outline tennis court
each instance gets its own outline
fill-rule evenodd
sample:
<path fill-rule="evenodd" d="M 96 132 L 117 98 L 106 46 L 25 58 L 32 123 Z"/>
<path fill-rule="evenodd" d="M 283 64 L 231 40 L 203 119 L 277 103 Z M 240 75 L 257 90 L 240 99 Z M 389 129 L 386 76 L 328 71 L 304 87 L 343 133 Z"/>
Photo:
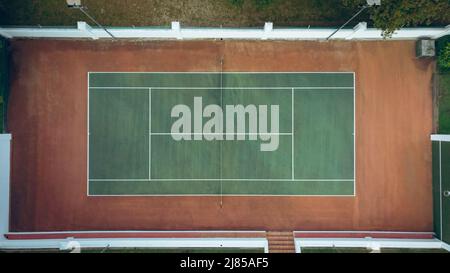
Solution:
<path fill-rule="evenodd" d="M 354 159 L 354 73 L 140 73 L 115 73 L 89 72 L 88 171 L 88 195 L 321 195 L 353 196 L 355 190 Z M 274 113 L 269 111 L 267 124 L 261 124 L 262 117 L 254 128 L 250 119 L 251 111 L 246 111 L 244 125 L 231 132 L 225 130 L 225 126 L 219 131 L 201 131 L 208 121 L 203 108 L 208 105 L 215 105 L 225 109 L 231 105 L 254 106 L 259 110 L 275 106 L 279 109 L 277 131 L 273 124 Z M 192 110 L 192 128 L 188 133 L 174 133 L 171 129 L 176 119 L 170 115 L 175 105 L 183 105 Z M 276 138 L 276 148 L 266 152 L 262 148 L 264 142 L 275 141 L 270 138 Z M 240 120 L 233 120 L 233 128 Z M 195 124 L 199 116 L 202 123 Z M 185 137 L 177 137 L 173 134 L 180 134 Z"/>

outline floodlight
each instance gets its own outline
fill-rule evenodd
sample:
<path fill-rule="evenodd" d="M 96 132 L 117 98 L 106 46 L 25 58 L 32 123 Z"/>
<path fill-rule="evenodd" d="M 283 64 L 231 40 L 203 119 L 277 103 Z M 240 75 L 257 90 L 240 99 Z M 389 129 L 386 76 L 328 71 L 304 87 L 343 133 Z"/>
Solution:
<path fill-rule="evenodd" d="M 373 5 L 380 6 L 381 4 L 381 0 L 366 0 L 367 5 L 370 6 L 375 6 Z"/>
<path fill-rule="evenodd" d="M 339 28 L 337 29 L 326 38 L 326 40 L 328 40 L 336 33 L 343 28 L 356 17 L 363 11 L 368 8 L 375 6 L 380 6 L 381 4 L 381 0 L 366 0 L 366 5 L 362 6 L 360 10 L 353 16 L 347 21 Z"/>
<path fill-rule="evenodd" d="M 77 8 L 81 7 L 81 0 L 66 0 L 67 6 L 70 8 Z"/>
<path fill-rule="evenodd" d="M 116 38 L 115 36 L 102 25 L 93 18 L 87 11 L 87 7 L 83 7 L 81 4 L 81 0 L 66 0 L 67 6 L 69 8 L 73 8 L 78 9 L 90 19 L 98 26 L 100 27 L 114 39 Z"/>

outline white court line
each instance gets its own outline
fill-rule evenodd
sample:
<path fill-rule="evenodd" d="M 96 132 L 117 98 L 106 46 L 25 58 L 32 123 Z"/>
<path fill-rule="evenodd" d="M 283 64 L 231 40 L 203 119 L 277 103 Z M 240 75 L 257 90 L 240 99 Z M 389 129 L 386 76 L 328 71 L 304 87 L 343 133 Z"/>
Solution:
<path fill-rule="evenodd" d="M 117 182 L 124 181 L 134 181 L 138 182 L 140 181 L 144 182 L 157 181 L 222 181 L 220 180 L 227 181 L 280 181 L 291 182 L 289 181 L 300 182 L 320 181 L 329 182 L 343 182 L 354 181 L 354 179 L 273 179 L 269 178 L 259 179 L 245 179 L 233 178 L 229 179 L 223 178 L 198 178 L 200 179 L 194 178 L 173 178 L 175 179 L 167 178 L 163 178 L 159 179 L 155 178 L 153 179 L 89 179 L 89 181 L 119 181 Z"/>
<path fill-rule="evenodd" d="M 354 181 L 353 190 L 353 196 L 356 196 L 356 75 L 354 71 L 353 74 L 353 87 L 354 85 L 353 94 L 353 162 L 354 160 L 353 169 L 354 167 L 353 174 Z"/>
<path fill-rule="evenodd" d="M 89 197 L 187 197 L 185 196 L 192 197 L 216 197 L 220 194 L 90 194 Z M 333 195 L 327 194 L 296 194 L 298 195 L 290 194 L 222 194 L 223 196 L 236 197 L 234 196 L 241 197 L 334 197 L 343 198 L 354 197 L 354 195 L 350 194 Z"/>
<path fill-rule="evenodd" d="M 87 137 L 87 152 L 86 156 L 87 164 L 87 170 L 86 174 L 87 182 L 86 191 L 87 189 L 87 194 L 89 197 L 89 176 L 90 172 L 89 163 L 89 152 L 90 146 L 89 148 L 90 139 L 89 134 L 90 136 L 90 72 L 88 72 L 87 77 Z"/>
<path fill-rule="evenodd" d="M 294 154 L 294 88 L 292 88 L 291 93 L 291 136 L 292 134 L 291 141 L 291 171 L 292 171 L 291 175 L 291 179 L 294 180 L 295 173 Z"/>
<path fill-rule="evenodd" d="M 348 91 L 352 91 L 355 87 L 297 87 L 288 86 L 284 87 L 223 87 L 222 90 L 280 90 L 289 91 L 293 88 L 300 91 L 305 90 L 328 90 L 332 89 Z M 164 87 L 150 86 L 128 87 L 123 87 L 113 86 L 109 87 L 103 86 L 101 87 L 90 87 L 90 89 L 101 90 L 129 89 L 134 90 L 144 89 L 146 90 L 150 88 L 154 89 L 155 91 L 162 90 L 219 90 L 222 88 L 212 87 Z"/>
<path fill-rule="evenodd" d="M 294 134 L 290 133 L 269 133 L 271 132 L 263 133 L 265 132 L 259 133 L 235 133 L 192 133 L 194 132 L 188 133 L 175 132 L 173 133 L 162 133 L 154 132 L 150 134 L 153 135 L 197 135 L 283 135 L 290 136 Z"/>
<path fill-rule="evenodd" d="M 152 162 L 151 153 L 152 137 L 151 139 L 152 133 L 151 113 L 152 107 L 152 99 L 151 101 L 152 95 L 152 90 L 153 89 L 149 88 L 149 106 L 148 110 L 149 126 L 149 149 L 148 153 L 149 153 L 148 157 L 149 163 L 148 161 L 149 167 L 148 165 L 149 170 L 148 171 L 148 176 L 150 180 L 151 178 L 151 172 Z"/>
<path fill-rule="evenodd" d="M 220 207 L 224 206 L 223 205 L 223 158 L 223 142 L 220 142 L 220 154 L 219 163 L 220 169 L 219 173 L 220 181 Z M 223 61 L 223 55 L 221 59 L 220 82 L 220 107 L 223 108 Z"/>
<path fill-rule="evenodd" d="M 206 72 L 202 71 L 182 72 L 181 71 L 177 72 L 163 72 L 159 71 L 153 72 L 123 71 L 119 72 L 115 71 L 98 71 L 94 72 L 87 72 L 93 74 L 194 74 L 192 75 L 201 74 L 232 74 L 230 75 L 237 74 L 293 74 L 348 74 L 353 74 L 353 71 L 338 71 L 334 72 L 330 71 L 321 71 L 315 72 L 307 71 L 303 72 L 293 71 L 277 71 L 273 72 L 265 71 L 258 72 L 240 71 L 232 71 L 222 72 L 218 71 Z"/>
<path fill-rule="evenodd" d="M 443 206 L 442 197 L 442 171 L 441 152 L 441 141 L 439 141 L 439 169 L 440 193 L 439 191 L 440 199 L 440 237 L 441 241 L 443 237 L 443 215 L 442 210 Z"/>
<path fill-rule="evenodd" d="M 94 72 L 88 72 L 94 74 L 217 74 L 221 73 L 226 74 L 350 74 L 354 72 L 350 71 L 319 71 L 315 72 L 307 71 L 304 72 L 300 71 L 262 71 L 258 72 L 242 71 L 229 71 L 225 72 L 213 71 L 212 72 L 198 71 L 185 72 L 181 71 L 169 72 L 163 72 L 159 71 L 153 72 L 145 71 L 141 72 L 135 71 L 127 72 L 129 71 L 119 71 L 121 72 L 115 71 L 98 71 Z"/>
<path fill-rule="evenodd" d="M 355 72 L 240 72 L 236 71 L 234 72 L 225 72 L 225 74 L 231 74 L 235 73 L 240 74 L 279 74 L 283 73 L 288 74 L 342 74 L 353 73 L 353 79 L 354 83 L 352 87 L 224 87 L 219 88 L 213 87 L 90 87 L 90 83 L 89 74 L 96 74 L 108 73 L 113 74 L 131 74 L 135 73 L 148 74 L 190 74 L 217 74 L 223 72 L 88 72 L 88 122 L 88 142 L 87 146 L 88 151 L 87 174 L 88 181 L 87 190 L 88 196 L 163 196 L 217 196 L 217 194 L 178 194 L 170 195 L 160 194 L 154 195 L 150 194 L 134 195 L 121 194 L 117 195 L 89 195 L 89 181 L 98 181 L 100 180 L 89 179 L 89 93 L 90 89 L 98 90 L 107 89 L 152 89 L 150 88 L 165 90 L 185 90 L 200 89 L 211 90 L 219 89 L 221 90 L 228 89 L 263 90 L 283 90 L 285 91 L 295 89 L 300 91 L 305 90 L 328 90 L 332 89 L 348 91 L 352 91 L 355 99 L 355 93 L 356 89 L 355 80 Z M 280 194 L 270 195 L 264 194 L 260 195 L 254 194 L 223 194 L 227 196 L 293 196 L 297 197 L 302 196 L 321 197 L 352 197 L 356 196 L 355 190 L 356 184 L 355 180 L 356 176 L 355 174 L 354 179 L 298 179 L 294 180 L 290 179 L 283 180 L 269 179 L 252 180 L 255 181 L 300 181 L 354 181 L 354 191 L 353 195 L 299 195 L 288 195 Z M 356 164 L 355 139 L 354 142 L 354 172 L 356 172 Z M 289 135 L 293 136 L 293 132 L 291 133 L 266 133 L 268 134 Z M 356 123 L 355 110 L 355 101 L 354 104 L 354 124 Z M 251 179 L 235 179 L 239 181 L 251 181 Z M 144 181 L 153 181 L 157 179 L 151 179 L 149 180 L 141 180 Z M 167 181 L 174 181 L 174 179 L 167 179 Z M 180 179 L 180 181 L 184 181 L 187 179 Z M 231 180 L 229 179 L 218 179 L 221 180 Z M 151 136 L 156 133 L 150 133 Z M 192 179 L 196 181 L 200 179 Z M 213 179 L 205 179 L 209 181 Z M 245 134 L 252 134 L 250 133 L 242 133 Z"/>

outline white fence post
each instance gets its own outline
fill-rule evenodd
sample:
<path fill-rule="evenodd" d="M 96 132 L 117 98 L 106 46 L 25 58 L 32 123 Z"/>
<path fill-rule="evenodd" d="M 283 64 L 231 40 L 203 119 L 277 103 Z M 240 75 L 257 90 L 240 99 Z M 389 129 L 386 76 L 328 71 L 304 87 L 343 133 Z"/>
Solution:
<path fill-rule="evenodd" d="M 10 154 L 11 134 L 0 134 L 0 242 L 6 238 L 3 236 L 9 232 L 9 226 L 10 190 Z"/>
<path fill-rule="evenodd" d="M 268 39 L 268 37 L 273 30 L 273 23 L 271 22 L 265 22 L 264 29 L 264 33 L 261 39 L 264 40 Z"/>
<path fill-rule="evenodd" d="M 183 38 L 181 34 L 181 29 L 180 22 L 176 21 L 172 21 L 174 22 L 171 22 L 171 28 L 174 33 L 174 35 L 177 39 L 181 39 Z"/>
<path fill-rule="evenodd" d="M 0 28 L 0 35 L 4 37 L 9 39 L 13 37 L 3 28 Z"/>
<path fill-rule="evenodd" d="M 99 38 L 95 35 L 92 30 L 93 30 L 86 22 L 82 21 L 78 21 L 77 24 L 77 29 L 82 32 L 85 36 L 94 39 L 94 40 Z"/>
<path fill-rule="evenodd" d="M 356 36 L 361 33 L 367 30 L 367 23 L 365 22 L 360 22 L 353 28 L 353 32 L 344 39 L 349 40 L 351 40 Z"/>
<path fill-rule="evenodd" d="M 445 31 L 443 31 L 437 35 L 436 35 L 432 37 L 433 39 L 437 39 L 446 35 L 450 35 L 450 25 L 447 25 L 444 30 Z"/>

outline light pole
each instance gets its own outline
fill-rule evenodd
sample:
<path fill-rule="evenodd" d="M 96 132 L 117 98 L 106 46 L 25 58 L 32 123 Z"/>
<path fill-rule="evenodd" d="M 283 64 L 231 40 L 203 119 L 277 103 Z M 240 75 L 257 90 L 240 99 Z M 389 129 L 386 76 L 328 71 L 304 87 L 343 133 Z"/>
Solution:
<path fill-rule="evenodd" d="M 375 6 L 373 5 L 380 6 L 381 4 L 381 0 L 366 0 L 366 4 L 353 16 L 347 21 L 339 28 L 329 35 L 326 39 L 327 40 L 328 40 L 336 33 L 343 28 L 351 21 L 356 17 L 363 11 L 367 8 L 370 7 Z"/>
<path fill-rule="evenodd" d="M 116 37 L 103 26 L 95 20 L 92 16 L 88 14 L 85 7 L 81 5 L 81 0 L 66 0 L 67 5 L 69 8 L 73 8 L 78 9 L 84 14 L 98 26 L 100 27 L 112 37 L 110 38 L 116 39 Z"/>

